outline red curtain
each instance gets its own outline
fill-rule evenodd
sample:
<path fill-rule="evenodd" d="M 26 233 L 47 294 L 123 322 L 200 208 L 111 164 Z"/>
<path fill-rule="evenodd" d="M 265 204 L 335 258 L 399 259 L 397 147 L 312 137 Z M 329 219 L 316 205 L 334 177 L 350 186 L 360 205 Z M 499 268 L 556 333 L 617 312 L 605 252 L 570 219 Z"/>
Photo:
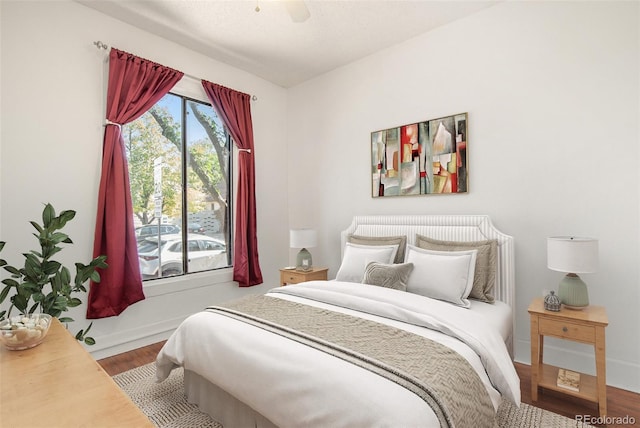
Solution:
<path fill-rule="evenodd" d="M 128 123 L 138 118 L 159 101 L 182 77 L 183 73 L 163 66 L 116 49 L 111 49 L 109 61 L 109 76 L 106 112 L 107 124 L 104 135 L 102 169 L 98 199 L 98 205 L 93 256 L 106 255 L 108 267 L 100 272 L 101 280 L 99 284 L 91 282 L 88 300 L 87 319 L 93 319 L 118 315 L 130 305 L 145 298 L 142 288 L 142 279 L 140 274 L 133 220 L 133 211 L 129 183 L 127 160 L 120 125 Z"/>
<path fill-rule="evenodd" d="M 238 163 L 238 186 L 236 200 L 236 217 L 234 259 L 234 279 L 242 287 L 257 285 L 263 282 L 258 256 L 255 187 L 255 170 L 253 133 L 250 104 L 250 95 L 238 92 L 228 88 L 203 80 L 202 84 L 207 95 L 240 151 Z"/>

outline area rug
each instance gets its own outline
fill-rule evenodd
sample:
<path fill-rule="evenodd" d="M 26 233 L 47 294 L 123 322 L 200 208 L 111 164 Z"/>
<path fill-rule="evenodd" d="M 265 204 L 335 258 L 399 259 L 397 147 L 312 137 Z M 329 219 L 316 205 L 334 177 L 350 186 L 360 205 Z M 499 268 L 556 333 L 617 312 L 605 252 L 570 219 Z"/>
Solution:
<path fill-rule="evenodd" d="M 161 383 L 155 383 L 155 363 L 151 363 L 114 376 L 114 380 L 129 396 L 132 400 L 149 418 L 157 427 L 176 428 L 192 427 L 205 428 L 223 428 L 221 424 L 213 420 L 206 414 L 199 411 L 196 405 L 187 402 L 183 393 L 183 369 L 174 369 L 168 379 Z M 500 428 L 567 428 L 579 426 L 587 426 L 565 417 L 524 403 L 518 408 L 504 401 L 498 411 L 498 421 Z"/>

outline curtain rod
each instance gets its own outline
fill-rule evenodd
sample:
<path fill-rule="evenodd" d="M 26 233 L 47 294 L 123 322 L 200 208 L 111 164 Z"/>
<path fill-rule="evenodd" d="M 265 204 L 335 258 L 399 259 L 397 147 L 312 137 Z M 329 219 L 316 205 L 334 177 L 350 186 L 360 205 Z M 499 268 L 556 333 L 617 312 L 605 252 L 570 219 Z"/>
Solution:
<path fill-rule="evenodd" d="M 109 46 L 101 41 L 98 40 L 93 42 L 97 49 L 102 50 L 108 50 Z M 185 73 L 183 73 L 184 76 L 195 80 L 200 81 L 204 79 Z M 253 101 L 257 101 L 257 98 L 258 99 L 256 95 L 251 95 L 251 100 Z"/>

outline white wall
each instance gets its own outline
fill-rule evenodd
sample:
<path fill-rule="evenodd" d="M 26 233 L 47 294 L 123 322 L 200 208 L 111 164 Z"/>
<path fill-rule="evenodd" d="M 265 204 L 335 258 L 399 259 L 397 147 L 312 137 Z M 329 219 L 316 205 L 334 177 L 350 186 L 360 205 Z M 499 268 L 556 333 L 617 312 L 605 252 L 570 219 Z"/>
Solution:
<path fill-rule="evenodd" d="M 252 103 L 255 137 L 259 251 L 265 285 L 240 289 L 232 280 L 230 271 L 196 275 L 189 281 L 200 286 L 181 293 L 171 292 L 167 281 L 145 289 L 147 299 L 128 308 L 121 316 L 94 321 L 92 332 L 98 343 L 89 349 L 98 358 L 138 347 L 167 336 L 184 317 L 212 304 L 248 293 L 261 293 L 278 282 L 278 270 L 288 259 L 288 231 L 284 131 L 286 122 L 286 93 L 284 89 L 242 71 L 210 59 L 70 1 L 25 2 L 0 2 L 1 18 L 1 103 L 0 220 L 1 240 L 9 242 L 1 255 L 13 265 L 22 263 L 20 254 L 37 246 L 28 220 L 39 220 L 44 203 L 51 202 L 57 210 L 74 209 L 78 214 L 67 230 L 75 244 L 61 252 L 60 261 L 73 267 L 75 261 L 87 262 L 91 259 L 97 202 L 97 192 L 100 175 L 106 80 L 104 64 L 105 51 L 99 51 L 91 44 L 96 40 L 199 77 L 257 96 L 259 101 Z M 84 316 L 86 304 L 71 313 L 77 321 L 69 327 L 74 333 L 87 325 Z"/>
<path fill-rule="evenodd" d="M 315 264 L 327 265 L 334 276 L 339 266 L 339 232 L 347 227 L 353 214 L 417 213 L 489 214 L 498 228 L 515 237 L 517 289 L 516 322 L 516 360 L 530 362 L 528 303 L 547 289 L 555 289 L 563 274 L 546 269 L 546 237 L 561 234 L 594 236 L 600 239 L 600 272 L 582 276 L 589 285 L 591 303 L 606 306 L 610 324 L 606 331 L 608 383 L 640 392 L 639 243 L 639 81 L 638 2 L 506 2 L 334 71 L 289 90 L 289 214 L 291 223 L 318 228 L 322 241 L 313 253 Z M 468 111 L 470 193 L 463 195 L 441 195 L 371 199 L 370 166 L 370 132 L 444 116 Z M 545 358 L 550 362 L 594 373 L 596 367 L 588 346 L 548 339 Z"/>
<path fill-rule="evenodd" d="M 339 233 L 355 214 L 414 213 L 488 213 L 500 229 L 516 237 L 517 303 L 516 359 L 529 362 L 528 301 L 555 286 L 561 275 L 546 268 L 545 237 L 557 234 L 589 235 L 600 238 L 601 268 L 598 273 L 583 276 L 590 286 L 591 303 L 607 306 L 610 324 L 607 330 L 608 380 L 610 384 L 640 392 L 639 283 L 638 269 L 640 228 L 639 143 L 639 4 L 631 2 L 507 2 L 337 70 L 288 91 L 69 1 L 45 2 L 0 2 L 0 239 L 9 242 L 1 256 L 16 264 L 34 244 L 28 220 L 37 219 L 45 202 L 52 202 L 57 209 L 77 209 L 78 215 L 67 229 L 76 244 L 62 252 L 61 262 L 88 261 L 91 255 L 100 167 L 105 78 L 102 53 L 91 44 L 97 40 L 175 68 L 259 97 L 252 105 L 256 143 L 259 244 L 265 286 L 237 289 L 227 272 L 190 278 L 203 286 L 181 293 L 169 293 L 167 283 L 146 289 L 147 299 L 128 308 L 121 316 L 95 321 L 93 332 L 99 343 L 90 350 L 98 358 L 164 338 L 181 319 L 206 305 L 248 293 L 263 292 L 278 281 L 277 270 L 292 253 L 288 253 L 288 227 L 316 227 L 320 232 L 320 246 L 312 250 L 315 265 L 328 265 L 334 275 L 339 265 Z M 469 194 L 372 200 L 369 178 L 369 138 L 372 131 L 466 111 L 469 115 Z M 593 372 L 589 348 L 549 340 L 548 357 L 558 364 L 577 364 L 579 369 Z M 84 326 L 84 305 L 74 312 L 73 331 Z"/>

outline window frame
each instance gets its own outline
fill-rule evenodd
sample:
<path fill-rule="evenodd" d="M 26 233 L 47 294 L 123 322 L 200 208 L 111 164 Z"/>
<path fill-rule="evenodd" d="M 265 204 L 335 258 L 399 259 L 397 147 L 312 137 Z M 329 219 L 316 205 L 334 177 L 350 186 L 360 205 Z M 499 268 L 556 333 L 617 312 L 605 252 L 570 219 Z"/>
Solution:
<path fill-rule="evenodd" d="M 237 184 L 237 177 L 235 173 L 237 158 L 237 150 L 229 133 L 226 132 L 230 158 L 228 166 L 227 177 L 228 212 L 227 251 L 228 266 L 210 270 L 191 272 L 180 275 L 142 281 L 143 289 L 146 297 L 160 296 L 166 294 L 191 290 L 212 285 L 233 282 L 233 247 L 235 243 L 235 214 L 233 193 Z M 185 76 L 168 93 L 181 97 L 183 105 L 189 100 L 210 105 L 211 103 L 203 89 L 200 81 Z M 182 172 L 184 178 L 188 167 L 186 160 L 186 151 L 182 149 Z M 182 109 L 183 144 L 185 144 L 184 128 L 186 127 L 186 120 L 187 110 Z M 183 269 L 188 262 L 186 256 L 186 246 L 183 244 Z M 182 226 L 183 241 L 187 242 L 188 229 Z M 186 192 L 185 190 L 182 202 L 185 207 Z M 188 218 L 182 222 L 188 225 Z"/>

